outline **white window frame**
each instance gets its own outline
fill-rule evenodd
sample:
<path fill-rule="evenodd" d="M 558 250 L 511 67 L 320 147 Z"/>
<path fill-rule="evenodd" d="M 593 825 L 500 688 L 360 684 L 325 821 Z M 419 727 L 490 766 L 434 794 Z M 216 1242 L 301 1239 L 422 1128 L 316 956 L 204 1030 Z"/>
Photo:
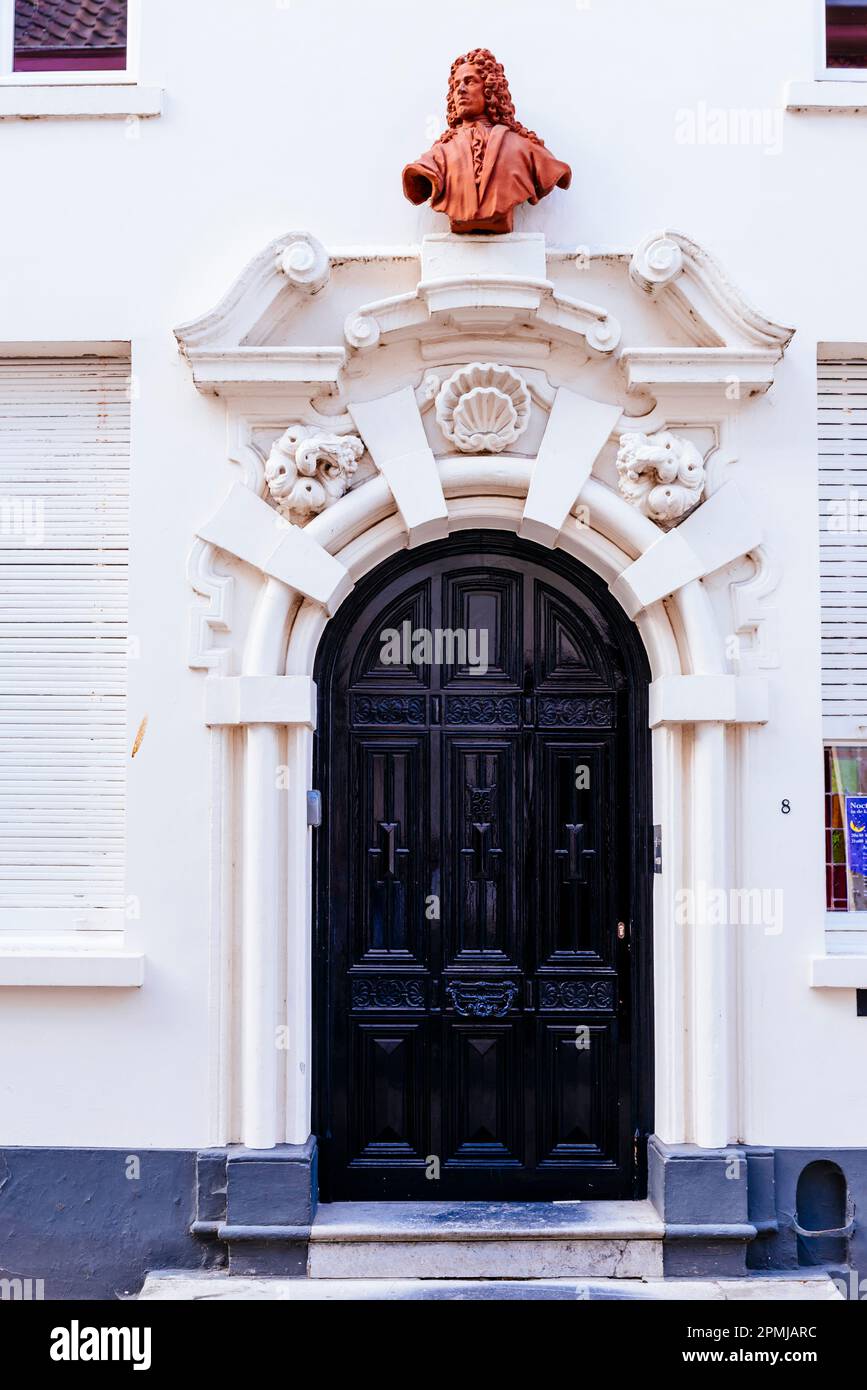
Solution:
<path fill-rule="evenodd" d="M 127 923 L 125 906 L 25 906 L 0 908 L 0 960 L 8 943 L 42 940 L 72 945 L 94 935 L 107 944 L 122 942 Z M 130 374 L 127 385 L 132 379 L 131 342 L 74 342 L 30 343 L 0 342 L 0 363 L 22 359 L 31 360 L 36 365 L 46 365 L 59 358 L 67 358 L 85 365 L 94 357 L 122 362 Z M 129 533 L 128 529 L 125 538 L 127 585 L 129 580 Z M 126 815 L 128 786 L 124 786 L 123 820 L 125 832 L 127 827 Z M 124 676 L 124 701 L 128 700 L 128 660 Z M 126 900 L 126 877 L 119 894 Z M 128 630 L 128 590 L 124 610 Z M 126 482 L 129 489 L 131 474 L 128 460 Z M 126 872 L 125 844 L 124 840 L 124 876 Z M 132 410 L 129 406 L 130 430 Z"/>
<path fill-rule="evenodd" d="M 138 78 L 142 6 L 142 0 L 128 0 L 127 31 L 127 67 L 122 70 L 27 72 L 13 72 L 14 54 L 14 24 L 15 0 L 0 0 L 0 86 L 8 87 L 25 86 L 100 86 L 137 84 Z"/>
<path fill-rule="evenodd" d="M 0 987 L 47 988 L 140 988 L 144 982 L 145 958 L 137 925 L 127 920 L 124 912 L 109 908 L 103 922 L 93 924 L 87 929 L 69 929 L 67 921 L 53 920 L 50 931 L 30 929 L 21 921 L 18 930 L 0 930 Z M 132 360 L 130 342 L 8 342 L 0 342 L 0 357 L 32 357 L 40 359 L 50 356 L 77 357 L 106 356 Z"/>
<path fill-rule="evenodd" d="M 842 83 L 857 82 L 867 82 L 867 68 L 831 68 L 827 67 L 826 28 L 826 9 L 825 0 L 814 0 L 815 44 L 815 77 L 817 81 Z M 867 24 L 867 6 L 865 6 L 865 24 Z"/>

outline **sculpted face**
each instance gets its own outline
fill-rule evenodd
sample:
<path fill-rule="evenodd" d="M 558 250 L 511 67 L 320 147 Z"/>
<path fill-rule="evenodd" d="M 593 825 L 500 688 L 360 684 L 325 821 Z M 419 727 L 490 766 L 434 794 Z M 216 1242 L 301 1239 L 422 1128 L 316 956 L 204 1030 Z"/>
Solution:
<path fill-rule="evenodd" d="M 455 106 L 459 118 L 463 121 L 472 121 L 484 116 L 486 112 L 485 94 L 483 81 L 476 67 L 471 64 L 463 64 L 454 75 L 453 87 Z"/>

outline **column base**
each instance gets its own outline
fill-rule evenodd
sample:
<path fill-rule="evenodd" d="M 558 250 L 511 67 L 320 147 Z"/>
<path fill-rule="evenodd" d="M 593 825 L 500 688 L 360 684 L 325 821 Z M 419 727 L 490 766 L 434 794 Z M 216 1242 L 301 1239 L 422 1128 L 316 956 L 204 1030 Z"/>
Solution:
<path fill-rule="evenodd" d="M 725 1149 L 706 1149 L 691 1145 L 667 1145 L 654 1134 L 648 1142 L 648 1195 L 665 1222 L 663 1257 L 665 1276 L 698 1276 L 739 1277 L 747 1272 L 747 1248 L 759 1231 L 750 1214 L 749 1191 L 752 1174 L 750 1152 L 742 1146 L 733 1145 Z"/>
<path fill-rule="evenodd" d="M 223 1242 L 227 1248 L 229 1272 L 241 1275 L 271 1274 L 305 1275 L 310 1231 L 317 1204 L 317 1158 L 315 1137 L 311 1136 L 304 1145 L 283 1145 L 267 1150 L 252 1150 L 240 1146 L 202 1152 L 197 1155 L 197 1218 L 192 1230 L 200 1239 Z"/>

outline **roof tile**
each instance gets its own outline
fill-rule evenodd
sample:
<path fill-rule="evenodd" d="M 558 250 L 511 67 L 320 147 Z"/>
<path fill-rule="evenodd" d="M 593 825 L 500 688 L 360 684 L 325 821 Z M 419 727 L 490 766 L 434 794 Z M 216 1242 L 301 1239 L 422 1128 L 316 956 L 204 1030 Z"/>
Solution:
<path fill-rule="evenodd" d="M 39 52 L 44 50 L 97 48 L 102 49 L 125 48 L 127 32 L 127 0 L 17 0 L 15 7 L 15 48 L 17 52 Z"/>

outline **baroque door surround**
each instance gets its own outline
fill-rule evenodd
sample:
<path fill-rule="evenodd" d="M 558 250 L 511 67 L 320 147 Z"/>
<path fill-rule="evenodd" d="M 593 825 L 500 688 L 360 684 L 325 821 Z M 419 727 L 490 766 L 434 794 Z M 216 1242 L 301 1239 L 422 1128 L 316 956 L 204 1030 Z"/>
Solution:
<path fill-rule="evenodd" d="M 763 543 L 763 521 L 734 477 L 734 425 L 771 383 L 791 334 L 747 305 L 706 252 L 680 233 L 648 236 L 632 254 L 547 251 L 542 235 L 428 236 L 420 248 L 324 248 L 307 233 L 291 233 L 266 246 L 210 314 L 175 331 L 198 390 L 225 401 L 235 482 L 198 532 L 189 563 L 194 590 L 190 666 L 206 670 L 204 718 L 213 731 L 211 915 L 215 936 L 213 1140 L 259 1151 L 309 1144 L 311 1119 L 311 832 L 307 819 L 317 698 L 312 678 L 318 643 L 330 618 L 356 582 L 392 554 L 463 529 L 494 528 L 569 553 L 603 579 L 641 635 L 649 662 L 655 822 L 661 828 L 662 870 L 654 878 L 656 1136 L 664 1144 L 723 1148 L 739 1136 L 735 929 L 677 922 L 678 889 L 736 885 L 739 772 L 748 728 L 768 721 L 762 630 L 776 573 Z M 225 557 L 240 559 L 258 588 L 240 604 Z M 583 282 L 615 300 L 624 322 L 574 293 Z M 344 341 L 320 341 L 332 298 Z M 352 307 L 366 283 L 393 293 Z"/>

